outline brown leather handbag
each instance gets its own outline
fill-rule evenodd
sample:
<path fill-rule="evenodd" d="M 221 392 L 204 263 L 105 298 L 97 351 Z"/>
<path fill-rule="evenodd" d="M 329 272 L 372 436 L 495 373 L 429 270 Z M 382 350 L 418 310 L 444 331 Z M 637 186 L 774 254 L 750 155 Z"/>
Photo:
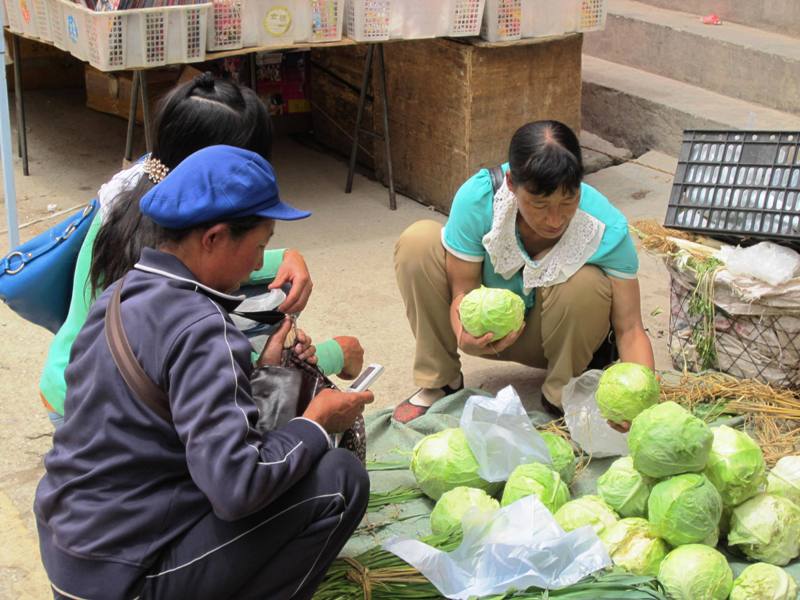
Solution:
<path fill-rule="evenodd" d="M 268 365 L 256 368 L 251 375 L 251 393 L 259 413 L 256 429 L 262 433 L 279 428 L 303 413 L 313 398 L 325 388 L 338 389 L 316 366 L 296 358 L 288 348 L 284 348 L 281 366 Z M 109 302 L 105 317 L 106 338 L 114 361 L 122 377 L 135 396 L 171 425 L 172 420 L 168 396 L 146 373 L 131 349 L 121 318 L 121 294 L 124 278 L 116 287 Z M 363 417 L 359 416 L 353 426 L 342 435 L 339 446 L 351 451 L 364 463 L 366 459 L 366 437 Z M 291 347 L 292 341 L 287 338 L 287 346 Z"/>

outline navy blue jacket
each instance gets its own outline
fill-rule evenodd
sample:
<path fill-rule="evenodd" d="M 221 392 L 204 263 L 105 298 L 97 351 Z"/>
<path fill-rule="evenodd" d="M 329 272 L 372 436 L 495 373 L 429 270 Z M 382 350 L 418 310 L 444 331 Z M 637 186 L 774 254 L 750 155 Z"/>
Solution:
<path fill-rule="evenodd" d="M 321 427 L 312 421 L 297 418 L 279 430 L 260 435 L 253 427 L 259 415 L 250 393 L 251 345 L 232 323 L 227 313 L 242 299 L 205 288 L 175 256 L 145 248 L 140 262 L 125 280 L 121 308 L 124 327 L 134 353 L 149 376 L 168 393 L 174 425 L 163 420 L 131 393 L 115 366 L 105 337 L 104 316 L 114 285 L 93 304 L 85 324 L 74 343 L 66 378 L 65 424 L 54 435 L 54 446 L 45 459 L 46 472 L 36 492 L 35 507 L 43 561 L 53 586 L 68 593 L 91 598 L 132 598 L 161 550 L 210 511 L 225 520 L 237 520 L 262 509 L 303 478 L 328 449 L 328 439 Z"/>

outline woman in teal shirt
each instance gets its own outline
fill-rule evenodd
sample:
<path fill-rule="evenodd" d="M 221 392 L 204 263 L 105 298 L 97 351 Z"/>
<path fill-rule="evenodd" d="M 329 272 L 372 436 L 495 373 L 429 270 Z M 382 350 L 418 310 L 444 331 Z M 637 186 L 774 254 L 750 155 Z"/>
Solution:
<path fill-rule="evenodd" d="M 256 93 L 227 81 L 215 80 L 209 72 L 174 88 L 160 105 L 156 119 L 153 153 L 145 160 L 119 173 L 101 188 L 98 194 L 100 206 L 80 250 L 73 280 L 73 290 L 68 316 L 51 344 L 40 380 L 40 396 L 55 426 L 63 421 L 66 384 L 64 376 L 73 342 L 84 323 L 92 303 L 108 284 L 122 277 L 138 261 L 142 247 L 157 247 L 157 227 L 139 212 L 138 201 L 148 190 L 186 157 L 206 146 L 225 144 L 250 150 L 270 159 L 272 135 L 268 112 Z M 264 250 L 264 267 L 251 275 L 250 284 L 276 288 L 291 283 L 291 291 L 279 309 L 288 313 L 300 312 L 307 302 L 312 286 L 307 267 L 300 253 L 294 250 Z M 342 336 L 318 344 L 315 349 L 319 365 L 326 374 L 338 374 L 344 378 L 353 378 L 359 374 L 363 361 L 363 350 L 355 337 Z"/>
<path fill-rule="evenodd" d="M 579 142 L 568 126 L 556 121 L 538 121 L 519 128 L 511 140 L 508 160 L 496 190 L 490 172 L 483 169 L 463 184 L 455 196 L 446 226 L 430 221 L 417 222 L 404 232 L 396 245 L 395 264 L 398 283 L 416 339 L 414 382 L 421 388 L 396 408 L 395 419 L 406 422 L 423 414 L 433 402 L 463 387 L 459 351 L 491 359 L 508 360 L 548 370 L 542 390 L 543 406 L 556 415 L 561 411 L 561 391 L 568 380 L 584 371 L 613 332 L 621 359 L 654 367 L 652 348 L 641 320 L 637 257 L 625 217 L 597 190 L 582 182 L 583 168 Z M 489 333 L 477 339 L 463 330 L 458 311 L 463 296 L 479 286 L 510 289 L 525 302 L 526 318 L 520 329 L 497 341 Z"/>

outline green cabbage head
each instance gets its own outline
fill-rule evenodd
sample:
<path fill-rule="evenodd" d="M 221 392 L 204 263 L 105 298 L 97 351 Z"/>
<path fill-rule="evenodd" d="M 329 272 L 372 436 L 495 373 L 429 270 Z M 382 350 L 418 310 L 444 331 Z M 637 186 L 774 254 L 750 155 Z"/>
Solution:
<path fill-rule="evenodd" d="M 660 387 L 654 372 L 648 367 L 634 363 L 617 363 L 606 370 L 602 375 L 595 395 L 600 412 L 605 419 L 616 423 L 629 422 L 640 413 L 658 402 L 660 393 Z"/>
<path fill-rule="evenodd" d="M 571 444 L 564 438 L 548 431 L 540 432 L 540 434 L 548 448 L 552 461 L 551 467 L 558 472 L 564 482 L 568 485 L 572 482 L 575 472 L 577 460 Z"/>
<path fill-rule="evenodd" d="M 787 456 L 778 460 L 778 461 L 768 475 L 768 485 L 767 492 L 770 494 L 779 495 L 791 500 L 800 507 L 800 456 Z"/>
<path fill-rule="evenodd" d="M 618 515 L 598 496 L 588 495 L 568 502 L 556 511 L 554 518 L 564 530 L 568 532 L 583 526 L 591 526 L 596 534 L 600 535 L 608 527 L 616 523 L 619 519 Z"/>
<path fill-rule="evenodd" d="M 640 518 L 625 518 L 610 526 L 599 536 L 615 565 L 634 574 L 654 577 L 658 574 L 659 566 L 669 551 L 669 547 L 664 540 L 658 537 L 654 529 L 647 520 Z"/>
<path fill-rule="evenodd" d="M 658 579 L 664 587 L 669 597 L 673 600 L 727 600 L 733 584 L 733 575 L 726 559 L 719 551 L 706 545 L 688 544 L 677 548 L 670 552 L 661 564 L 658 575 Z"/>
<path fill-rule="evenodd" d="M 728 544 L 738 546 L 749 558 L 781 566 L 786 565 L 800 554 L 800 507 L 784 497 L 767 494 L 759 494 L 733 509 L 728 540 Z"/>
<path fill-rule="evenodd" d="M 425 437 L 416 444 L 412 452 L 411 469 L 421 490 L 432 499 L 437 500 L 446 492 L 458 486 L 472 487 L 482 489 L 491 493 L 499 487 L 482 479 L 478 474 L 479 465 L 468 444 L 466 437 L 460 428 L 450 428 Z"/>
<path fill-rule="evenodd" d="M 516 467 L 507 480 L 500 504 L 504 507 L 526 496 L 535 495 L 550 512 L 554 513 L 570 499 L 569 489 L 556 471 L 541 463 L 530 463 Z"/>
<path fill-rule="evenodd" d="M 479 514 L 475 515 L 478 519 L 490 518 L 492 514 L 499 509 L 499 502 L 487 494 L 484 490 L 460 486 L 443 494 L 436 503 L 430 517 L 432 533 L 438 535 L 444 534 L 454 531 L 461 531 L 462 520 L 467 513 L 474 509 Z"/>
<path fill-rule="evenodd" d="M 781 568 L 767 563 L 755 563 L 745 568 L 733 583 L 733 589 L 730 595 L 730 600 L 796 600 L 798 591 L 797 584 L 793 577 Z"/>
<path fill-rule="evenodd" d="M 648 517 L 658 534 L 673 546 L 701 543 L 717 533 L 722 511 L 722 501 L 719 493 L 707 477 L 701 474 L 690 473 L 673 477 L 660 482 L 653 487 L 648 502 Z"/>
<path fill-rule="evenodd" d="M 633 419 L 628 438 L 628 445 L 636 470 L 652 478 L 662 478 L 682 473 L 702 471 L 705 467 L 713 440 L 713 435 L 707 424 L 676 403 L 670 401 L 658 404 L 645 410 Z"/>
<path fill-rule="evenodd" d="M 480 337 L 490 332 L 494 334 L 495 341 L 520 328 L 524 320 L 525 306 L 523 300 L 515 293 L 506 289 L 481 286 L 467 294 L 462 300 L 459 310 L 460 316 L 464 329 L 470 334 L 476 337 Z"/>
<path fill-rule="evenodd" d="M 749 435 L 726 426 L 712 428 L 713 442 L 706 466 L 705 473 L 720 493 L 724 506 L 736 506 L 757 494 L 766 480 L 764 459 L 760 447 Z"/>
<path fill-rule="evenodd" d="M 647 503 L 651 490 L 652 480 L 635 470 L 633 466 L 633 459 L 628 456 L 617 459 L 610 466 L 597 480 L 597 489 L 598 493 L 606 503 L 623 517 L 646 517 Z"/>

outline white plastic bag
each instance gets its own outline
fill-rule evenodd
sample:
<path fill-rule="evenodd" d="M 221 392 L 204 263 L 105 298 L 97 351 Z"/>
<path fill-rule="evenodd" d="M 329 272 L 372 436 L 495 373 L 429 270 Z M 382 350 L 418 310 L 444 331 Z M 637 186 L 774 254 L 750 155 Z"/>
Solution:
<path fill-rule="evenodd" d="M 472 396 L 468 399 L 461 417 L 460 426 L 479 465 L 478 474 L 485 480 L 491 482 L 506 481 L 511 472 L 519 465 L 533 462 L 552 463 L 548 448 L 542 437 L 534 428 L 524 408 L 518 395 L 512 386 L 508 386 L 498 392 L 497 397 Z"/>
<path fill-rule="evenodd" d="M 462 544 L 454 551 L 447 553 L 416 540 L 392 538 L 382 546 L 420 571 L 445 597 L 458 600 L 506 593 L 512 589 L 523 590 L 532 586 L 549 589 L 559 589 L 576 583 L 588 575 L 611 566 L 611 561 L 605 548 L 591 527 L 587 526 L 565 533 L 542 503 L 533 495 L 521 499 L 493 514 L 493 518 L 487 521 L 471 519 L 468 512 L 462 522 L 464 536 Z"/>
<path fill-rule="evenodd" d="M 595 395 L 603 370 L 590 370 L 578 377 L 570 380 L 563 390 L 562 395 L 562 404 L 565 414 L 565 421 L 571 437 L 582 449 L 586 453 L 598 458 L 616 456 L 624 456 L 628 454 L 627 435 L 619 432 L 610 427 L 606 419 L 602 417 L 596 402 Z"/>
<path fill-rule="evenodd" d="M 777 286 L 786 283 L 800 272 L 800 254 L 789 248 L 770 242 L 762 242 L 746 248 L 729 246 L 723 246 L 717 253 L 717 257 L 724 262 L 728 271 L 735 275 L 745 276 L 758 279 L 766 282 L 773 286 Z"/>

